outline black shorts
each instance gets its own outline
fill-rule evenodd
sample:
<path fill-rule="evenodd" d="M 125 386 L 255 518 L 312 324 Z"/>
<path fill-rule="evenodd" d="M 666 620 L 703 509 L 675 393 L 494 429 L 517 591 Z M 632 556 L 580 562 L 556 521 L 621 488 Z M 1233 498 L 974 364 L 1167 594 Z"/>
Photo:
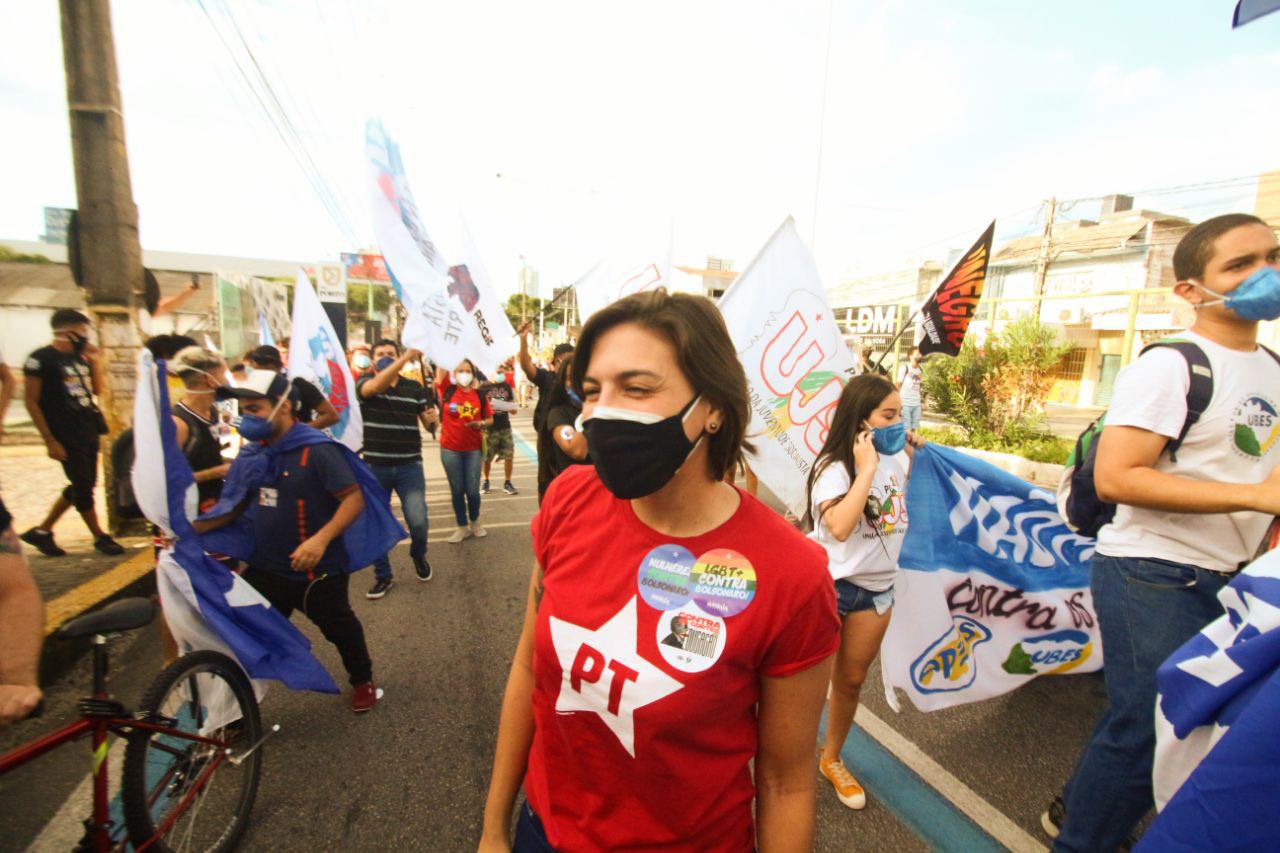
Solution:
<path fill-rule="evenodd" d="M 61 463 L 69 484 L 63 491 L 63 497 L 81 512 L 94 509 L 94 491 L 97 479 L 99 446 L 96 440 L 91 443 L 63 443 L 68 458 Z"/>

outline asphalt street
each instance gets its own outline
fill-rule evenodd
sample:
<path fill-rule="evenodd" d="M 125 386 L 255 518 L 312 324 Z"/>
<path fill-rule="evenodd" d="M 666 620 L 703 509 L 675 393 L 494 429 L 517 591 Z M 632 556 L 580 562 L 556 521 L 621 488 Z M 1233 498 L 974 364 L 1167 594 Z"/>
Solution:
<path fill-rule="evenodd" d="M 263 779 L 243 850 L 472 850 L 477 842 L 502 690 L 519 629 L 531 562 L 528 523 L 536 509 L 535 465 L 518 450 L 515 483 L 521 495 L 490 494 L 481 503 L 488 537 L 447 544 L 454 523 L 435 442 L 425 445 L 434 580 L 423 584 L 414 577 L 405 542 L 393 554 L 396 583 L 386 599 L 366 601 L 371 571 L 353 577 L 352 600 L 366 630 L 383 699 L 372 713 L 357 717 L 348 709 L 348 697 L 289 692 L 274 685 L 261 705 L 264 723 L 281 725 L 281 732 L 265 744 Z M 818 791 L 818 850 L 1032 849 L 1047 842 L 1039 830 L 1039 813 L 1065 780 L 1102 704 L 1102 679 L 1092 675 L 1042 678 L 1004 698 L 932 714 L 888 709 L 874 672 L 864 693 L 862 719 L 845 753 L 869 789 L 869 806 L 859 813 L 844 808 L 824 782 Z M 0 850 L 64 850 L 73 845 L 89 805 L 74 797 L 88 767 L 88 746 L 66 746 L 38 764 L 0 779 Z M 127 704 L 135 703 L 159 666 L 159 642 L 151 629 L 114 642 L 112 691 Z M 0 731 L 0 751 L 75 717 L 75 700 L 86 691 L 88 668 L 85 662 L 50 690 L 46 717 Z M 336 652 L 302 616 L 294 616 L 324 664 L 336 675 L 343 672 Z M 523 412 L 516 429 L 528 440 L 533 432 Z"/>

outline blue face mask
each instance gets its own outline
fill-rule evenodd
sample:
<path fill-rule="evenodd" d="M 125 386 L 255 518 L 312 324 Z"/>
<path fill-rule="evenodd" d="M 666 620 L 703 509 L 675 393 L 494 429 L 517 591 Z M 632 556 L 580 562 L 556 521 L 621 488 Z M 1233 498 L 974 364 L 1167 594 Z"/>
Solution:
<path fill-rule="evenodd" d="M 375 368 L 380 372 L 393 364 L 395 360 L 394 358 L 385 356 L 378 359 L 375 363 Z"/>
<path fill-rule="evenodd" d="M 1262 321 L 1280 319 L 1280 272 L 1270 266 L 1264 266 L 1223 297 L 1199 285 L 1195 285 L 1218 298 L 1196 306 L 1220 303 L 1238 317 L 1250 321 Z"/>
<path fill-rule="evenodd" d="M 880 454 L 893 455 L 902 451 L 906 444 L 906 428 L 904 423 L 900 421 L 889 426 L 873 428 L 872 433 L 872 444 Z"/>
<path fill-rule="evenodd" d="M 272 435 L 272 420 L 285 400 L 283 396 L 266 419 L 255 415 L 247 414 L 240 416 L 236 429 L 243 438 L 248 441 L 267 441 Z"/>

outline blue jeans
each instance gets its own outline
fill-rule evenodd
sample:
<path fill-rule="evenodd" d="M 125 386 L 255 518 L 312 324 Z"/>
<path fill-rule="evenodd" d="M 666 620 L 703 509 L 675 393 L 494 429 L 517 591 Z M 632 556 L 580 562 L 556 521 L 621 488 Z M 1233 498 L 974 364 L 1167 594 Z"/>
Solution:
<path fill-rule="evenodd" d="M 429 523 L 425 497 L 425 483 L 422 465 L 420 461 L 389 464 L 369 464 L 368 466 L 387 493 L 389 503 L 392 490 L 399 496 L 403 516 L 411 538 L 410 557 L 422 557 L 426 555 Z M 380 579 L 391 579 L 392 573 L 388 554 L 374 561 L 375 578 Z"/>
<path fill-rule="evenodd" d="M 1163 560 L 1107 557 L 1096 553 L 1093 559 L 1091 588 L 1101 633 L 1108 704 L 1063 792 L 1067 818 L 1053 849 L 1057 851 L 1115 851 L 1153 805 L 1152 780 L 1157 667 L 1201 629 L 1224 612 L 1216 596 L 1231 578 L 1191 566 Z"/>
<path fill-rule="evenodd" d="M 519 807 L 519 816 L 512 848 L 512 853 L 555 853 L 554 849 L 550 844 L 540 819 L 525 800 Z"/>
<path fill-rule="evenodd" d="M 467 526 L 468 522 L 478 520 L 480 512 L 480 496 L 479 485 L 482 467 L 482 454 L 481 450 L 465 451 L 454 451 L 441 448 L 441 459 L 450 487 L 452 503 L 456 521 L 459 527 Z"/>
<path fill-rule="evenodd" d="M 846 579 L 836 579 L 835 584 L 838 614 L 843 617 L 851 613 L 875 609 L 878 615 L 882 615 L 892 607 L 894 602 L 894 591 L 892 587 L 885 591 L 873 592 Z"/>
<path fill-rule="evenodd" d="M 913 405 L 904 403 L 902 409 L 902 418 L 905 428 L 909 430 L 916 430 L 920 427 L 921 407 L 919 403 Z"/>

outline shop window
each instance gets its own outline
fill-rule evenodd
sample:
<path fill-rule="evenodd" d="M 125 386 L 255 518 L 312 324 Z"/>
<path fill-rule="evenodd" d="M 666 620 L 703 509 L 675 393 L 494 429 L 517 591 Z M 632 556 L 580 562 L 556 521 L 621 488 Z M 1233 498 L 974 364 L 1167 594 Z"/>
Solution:
<path fill-rule="evenodd" d="M 1066 354 L 1058 364 L 1053 373 L 1053 377 L 1060 380 L 1079 381 L 1083 375 L 1086 358 L 1086 352 L 1084 348 L 1076 347 Z"/>

